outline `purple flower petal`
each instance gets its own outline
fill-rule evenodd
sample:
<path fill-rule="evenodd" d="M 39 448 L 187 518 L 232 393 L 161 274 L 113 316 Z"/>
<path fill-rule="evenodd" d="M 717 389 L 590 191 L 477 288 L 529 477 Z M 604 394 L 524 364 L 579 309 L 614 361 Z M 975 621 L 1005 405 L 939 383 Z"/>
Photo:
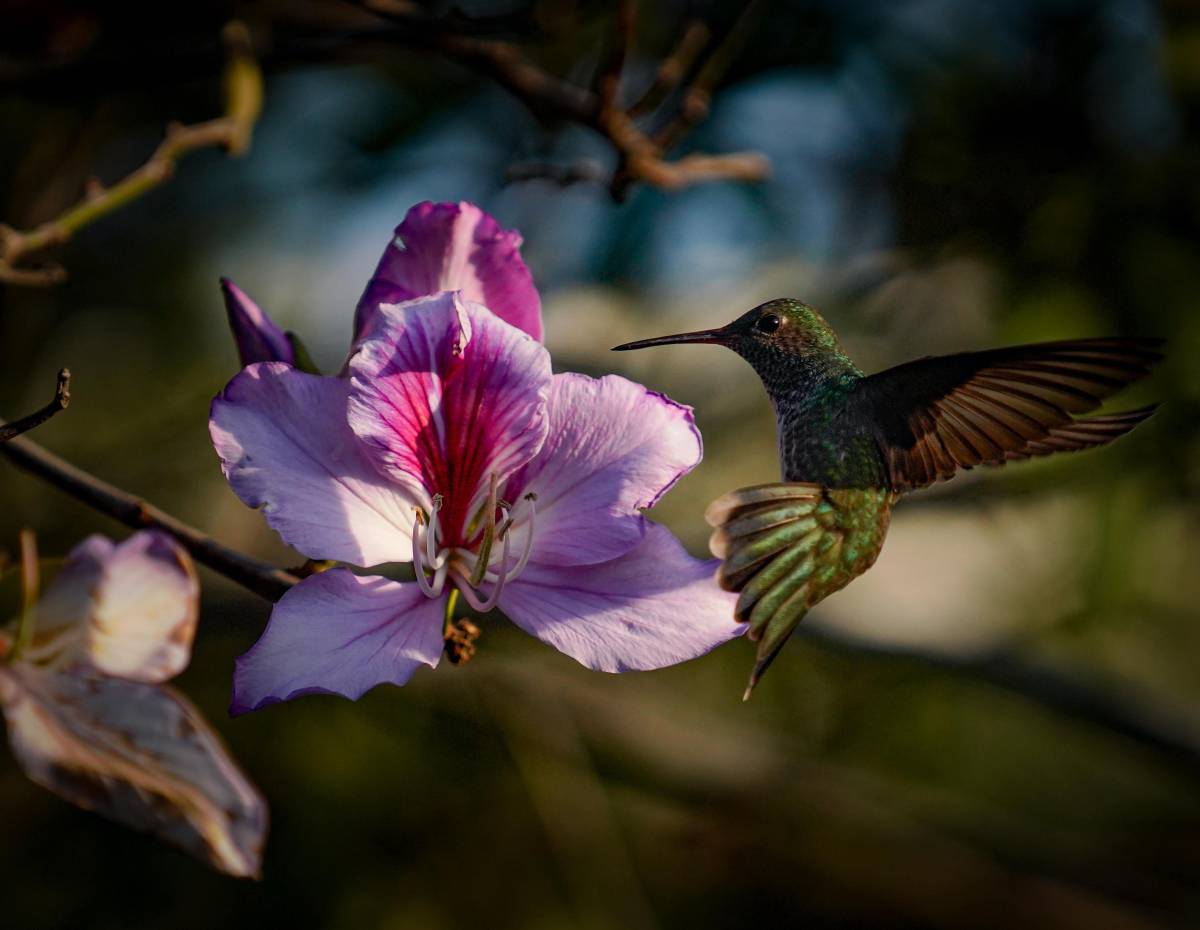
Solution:
<path fill-rule="evenodd" d="M 651 507 L 682 476 L 702 460 L 702 443 L 690 409 L 616 375 L 595 379 L 575 373 L 555 374 L 548 404 L 549 424 L 547 439 L 538 455 L 508 483 L 510 499 L 515 500 L 528 491 L 536 492 L 536 534 L 532 558 L 536 562 L 563 565 L 589 564 L 611 560 L 637 546 L 649 525 L 638 509 Z"/>
<path fill-rule="evenodd" d="M 229 279 L 221 277 L 220 281 L 230 327 L 234 337 L 242 366 L 260 362 L 278 361 L 290 364 L 295 364 L 294 351 L 284 331 L 278 327 L 264 311 Z"/>
<path fill-rule="evenodd" d="M 348 382 L 340 378 L 309 375 L 278 363 L 263 363 L 247 367 L 232 380 L 212 404 L 210 432 L 224 472 L 235 492 L 249 507 L 261 507 L 268 522 L 286 542 L 310 558 L 343 560 L 363 566 L 410 559 L 413 508 L 403 491 L 376 469 L 364 446 L 351 431 L 347 422 Z"/>
<path fill-rule="evenodd" d="M 542 337 L 540 298 L 519 252 L 522 240 L 518 232 L 503 230 L 494 219 L 471 203 L 424 203 L 412 207 L 399 225 L 359 303 L 355 327 L 356 339 L 363 336 L 379 304 L 396 303 L 446 290 L 461 291 L 465 299 L 484 304 L 501 318 L 540 341 Z"/>
<path fill-rule="evenodd" d="M 354 700 L 380 683 L 405 684 L 420 664 L 436 667 L 443 650 L 443 599 L 428 599 L 415 584 L 403 584 L 378 577 L 360 577 L 345 569 L 335 569 L 311 576 L 286 593 L 274 607 L 267 629 L 252 649 L 237 660 L 231 713 L 236 715 L 309 693 L 335 693 Z"/>
<path fill-rule="evenodd" d="M 361 344 L 349 363 L 350 383 L 349 421 L 353 430 L 371 450 L 382 469 L 417 495 L 442 494 L 445 500 L 441 519 L 450 545 L 461 543 L 465 526 L 488 492 L 489 474 L 501 481 L 535 455 L 546 437 L 546 398 L 552 382 L 548 352 L 526 334 L 500 320 L 482 306 L 462 301 L 455 293 L 444 293 L 380 309 L 373 336 Z"/>
<path fill-rule="evenodd" d="M 592 669 L 610 672 L 655 669 L 692 659 L 742 634 L 746 628 L 732 619 L 736 595 L 720 590 L 713 577 L 718 562 L 693 559 L 666 528 L 652 523 L 641 545 L 613 561 L 597 565 L 565 567 L 531 564 L 502 590 L 499 608 L 522 629 Z"/>
<path fill-rule="evenodd" d="M 199 584 L 190 557 L 173 539 L 157 531 L 140 531 L 116 546 L 103 537 L 93 536 L 74 548 L 38 606 L 35 646 L 62 666 L 84 665 L 110 676 L 145 682 L 162 682 L 177 675 L 188 663 L 198 615 Z"/>

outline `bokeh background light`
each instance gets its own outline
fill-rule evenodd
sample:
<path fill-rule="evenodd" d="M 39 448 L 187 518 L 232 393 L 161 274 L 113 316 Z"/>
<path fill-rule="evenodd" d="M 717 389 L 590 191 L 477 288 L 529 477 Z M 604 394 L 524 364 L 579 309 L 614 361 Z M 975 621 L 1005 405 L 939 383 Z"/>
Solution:
<path fill-rule="evenodd" d="M 61 365 L 74 372 L 71 408 L 37 432 L 36 441 L 235 546 L 284 566 L 300 561 L 226 487 L 206 435 L 208 401 L 237 369 L 216 280 L 226 274 L 305 341 L 326 370 L 341 364 L 355 302 L 396 222 L 417 201 L 470 199 L 525 236 L 524 255 L 542 291 L 548 344 L 558 370 L 619 371 L 696 408 L 707 457 L 654 511 L 698 555 L 705 551 L 704 505 L 729 488 L 777 478 L 773 416 L 753 372 L 732 354 L 702 346 L 614 356 L 608 347 L 630 339 L 720 324 L 772 296 L 799 295 L 824 311 L 862 367 L 873 371 L 917 356 L 1052 338 L 1121 333 L 1167 338 L 1168 360 L 1121 404 L 1165 403 L 1153 420 L 1107 450 L 963 476 L 902 502 L 877 567 L 812 613 L 809 633 L 786 650 L 748 705 L 738 701 L 752 656 L 744 642 L 670 671 L 614 677 L 588 672 L 499 622 L 486 622 L 477 658 L 351 702 L 316 696 L 232 721 L 225 717 L 233 658 L 257 638 L 269 606 L 207 571 L 196 659 L 181 680 L 273 803 L 273 828 L 261 884 L 226 880 L 180 854 L 68 806 L 25 780 L 8 754 L 0 754 L 0 925 L 22 929 L 303 926 L 325 928 L 609 927 L 1174 928 L 1200 923 L 1200 755 L 1165 753 L 913 654 L 966 663 L 997 651 L 1056 669 L 1164 716 L 1200 744 L 1200 12 L 1192 3 L 1142 0 L 779 0 L 768 4 L 683 150 L 765 152 L 774 170 L 763 184 L 712 182 L 669 193 L 638 185 L 618 204 L 601 185 L 506 180 L 512 164 L 588 160 L 611 171 L 613 152 L 585 128 L 543 124 L 509 93 L 437 55 L 354 33 L 340 21 L 349 3 L 195 3 L 182 7 L 17 1 L 0 12 L 0 221 L 27 228 L 74 202 L 87 175 L 115 180 L 147 157 L 169 120 L 203 120 L 219 110 L 220 25 L 238 14 L 264 45 L 266 105 L 246 158 L 192 154 L 170 184 L 84 231 L 60 253 L 71 277 L 53 289 L 0 289 L 0 410 L 10 417 L 44 403 Z M 519 13 L 517 39 L 557 73 L 586 82 L 608 23 L 609 4 L 553 0 L 429 4 L 435 15 Z M 84 534 L 118 527 L 0 462 L 0 545 L 12 549 L 21 526 L 35 527 L 45 553 L 63 553 Z M 692 16 L 728 25 L 741 3 L 642 3 L 624 91 L 635 95 Z"/>

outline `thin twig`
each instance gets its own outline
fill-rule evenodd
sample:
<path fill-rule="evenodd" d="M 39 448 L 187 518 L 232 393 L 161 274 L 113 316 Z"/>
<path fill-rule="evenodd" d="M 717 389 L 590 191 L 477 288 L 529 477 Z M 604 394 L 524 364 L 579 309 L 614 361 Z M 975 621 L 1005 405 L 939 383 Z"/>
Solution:
<path fill-rule="evenodd" d="M 260 69 L 252 55 L 249 34 L 242 24 L 235 21 L 228 25 L 223 34 L 227 51 L 227 61 L 224 74 L 225 114 L 220 118 L 197 124 L 168 126 L 164 140 L 146 162 L 110 188 L 93 182 L 89 184 L 81 201 L 57 217 L 25 232 L 0 224 L 0 283 L 12 285 L 49 286 L 65 280 L 66 272 L 60 265 L 50 264 L 40 268 L 21 267 L 22 263 L 48 248 L 66 243 L 81 229 L 101 218 L 118 210 L 168 181 L 174 174 L 178 161 L 191 151 L 220 145 L 231 155 L 241 155 L 246 151 L 262 106 L 262 78 Z"/>
<path fill-rule="evenodd" d="M 64 367 L 58 374 L 54 398 L 42 408 L 16 421 L 9 423 L 0 423 L 0 443 L 4 443 L 42 424 L 67 407 L 70 399 L 70 371 Z"/>
<path fill-rule="evenodd" d="M 722 40 L 710 52 L 696 76 L 685 88 L 675 118 L 653 135 L 654 142 L 664 150 L 672 148 L 697 124 L 708 117 L 713 89 L 737 58 L 753 30 L 759 22 L 765 5 L 763 0 L 749 0 Z"/>
<path fill-rule="evenodd" d="M 604 66 L 597 74 L 597 84 L 601 111 L 609 111 L 619 108 L 619 95 L 621 79 L 629 47 L 633 41 L 635 21 L 635 0 L 618 0 L 613 17 L 613 35 Z"/>
<path fill-rule="evenodd" d="M 504 34 L 514 34 L 526 32 L 535 20 L 528 8 L 519 8 L 509 12 L 486 13 L 480 12 L 465 14 L 454 6 L 440 15 L 432 14 L 427 6 L 412 0 L 361 0 L 359 5 L 381 16 L 401 19 L 407 24 L 439 32 L 451 32 L 462 35 L 495 37 Z"/>
<path fill-rule="evenodd" d="M 637 117 L 657 109 L 671 92 L 680 84 L 710 40 L 711 33 L 707 25 L 701 20 L 694 20 L 688 23 L 675 49 L 659 64 L 654 80 L 640 97 L 630 105 L 627 112 L 632 117 Z"/>
<path fill-rule="evenodd" d="M 71 464 L 27 439 L 19 438 L 0 445 L 0 454 L 18 467 L 43 479 L 83 503 L 134 529 L 154 528 L 166 532 L 180 542 L 197 561 L 262 597 L 275 601 L 299 580 L 296 576 L 223 545 L 207 535 L 169 515 L 138 497 L 115 487 Z"/>
<path fill-rule="evenodd" d="M 628 162 L 633 175 L 664 190 L 677 190 L 693 184 L 719 180 L 728 180 L 754 182 L 760 180 L 770 173 L 770 161 L 759 152 L 740 152 L 714 156 L 698 154 L 689 155 L 675 161 L 667 161 L 652 157 L 643 160 L 637 155 Z"/>
<path fill-rule="evenodd" d="M 564 119 L 589 125 L 595 124 L 599 111 L 599 98 L 593 93 L 552 76 L 528 60 L 516 47 L 506 43 L 450 34 L 437 33 L 432 35 L 412 34 L 402 37 L 414 45 L 430 48 L 491 79 L 520 99 L 534 112 L 549 118 Z"/>
<path fill-rule="evenodd" d="M 586 159 L 567 164 L 539 161 L 527 161 L 511 163 L 505 171 L 505 179 L 511 181 L 545 180 L 564 187 L 582 183 L 608 184 L 609 178 L 608 172 L 598 161 Z"/>

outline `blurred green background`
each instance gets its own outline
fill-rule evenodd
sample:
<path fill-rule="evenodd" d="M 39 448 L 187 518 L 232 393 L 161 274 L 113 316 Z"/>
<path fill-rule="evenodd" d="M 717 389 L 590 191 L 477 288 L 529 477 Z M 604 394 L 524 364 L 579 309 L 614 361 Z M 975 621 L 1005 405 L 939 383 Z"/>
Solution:
<path fill-rule="evenodd" d="M 60 365 L 74 372 L 71 408 L 35 434 L 38 442 L 236 546 L 285 566 L 300 561 L 225 487 L 206 435 L 207 402 L 237 369 L 215 281 L 230 275 L 333 369 L 347 347 L 353 306 L 395 223 L 420 199 L 471 199 L 524 234 L 556 369 L 623 373 L 696 407 L 707 457 L 654 511 L 697 555 L 705 551 L 704 505 L 728 488 L 776 478 L 773 417 L 751 370 L 711 346 L 612 356 L 607 347 L 628 339 L 720 324 L 769 297 L 800 295 L 823 310 L 868 371 L 921 355 L 1043 339 L 1118 333 L 1166 337 L 1169 359 L 1121 405 L 1166 401 L 1152 421 L 1107 450 L 968 475 L 902 502 L 877 567 L 813 613 L 811 627 L 876 645 L 871 657 L 808 638 L 789 646 L 748 705 L 739 701 L 752 650 L 740 642 L 677 669 L 616 677 L 590 673 L 498 620 L 487 620 L 476 659 L 349 702 L 314 696 L 232 721 L 225 716 L 233 658 L 254 642 L 270 606 L 206 571 L 196 658 L 181 680 L 271 801 L 273 824 L 262 883 L 227 880 L 181 854 L 70 807 L 24 779 L 7 752 L 0 753 L 0 926 L 18 928 L 378 928 L 559 927 L 1168 928 L 1200 925 L 1200 765 L 1022 699 L 985 681 L 904 658 L 913 650 L 965 661 L 1003 649 L 1082 676 L 1115 699 L 1156 707 L 1200 741 L 1200 7 L 1182 0 L 802 0 L 769 2 L 684 150 L 765 152 L 775 168 L 765 184 L 711 183 L 668 194 L 640 185 L 619 205 L 598 185 L 505 180 L 514 162 L 590 160 L 610 170 L 613 153 L 587 129 L 542 123 L 505 91 L 443 59 L 370 33 L 347 3 L 94 4 L 18 1 L 0 7 L 0 221 L 27 228 L 72 204 L 89 174 L 114 181 L 146 158 L 169 120 L 200 121 L 220 112 L 220 26 L 237 14 L 253 28 L 267 74 L 265 111 L 245 159 L 195 153 L 169 185 L 84 231 L 60 253 L 71 278 L 54 289 L 0 289 L 0 410 L 10 418 L 45 403 Z M 608 3 L 430 3 L 434 16 L 479 17 L 559 74 L 586 83 L 611 25 Z M 86 533 L 126 531 L 0 462 L 0 546 L 31 525 L 47 554 L 63 553 Z M 693 17 L 726 30 L 740 3 L 642 3 L 623 92 L 634 97 Z"/>

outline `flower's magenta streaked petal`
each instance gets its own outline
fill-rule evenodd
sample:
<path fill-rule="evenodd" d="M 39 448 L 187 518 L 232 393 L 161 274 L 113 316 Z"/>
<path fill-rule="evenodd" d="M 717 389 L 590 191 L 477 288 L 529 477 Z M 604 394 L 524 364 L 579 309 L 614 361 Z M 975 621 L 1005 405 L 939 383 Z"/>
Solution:
<path fill-rule="evenodd" d="M 223 277 L 220 281 L 230 327 L 234 337 L 242 366 L 260 362 L 278 361 L 293 365 L 295 361 L 294 350 L 283 330 L 278 327 L 264 311 L 229 279 Z"/>
<path fill-rule="evenodd" d="M 595 379 L 575 373 L 555 374 L 548 404 L 548 437 L 539 454 L 510 480 L 508 497 L 515 501 L 526 492 L 536 492 L 536 534 L 532 558 L 536 562 L 563 565 L 587 564 L 611 560 L 635 547 L 646 533 L 647 522 L 638 509 L 652 507 L 667 490 L 702 459 L 702 444 L 691 409 L 616 375 Z"/>
<path fill-rule="evenodd" d="M 420 664 L 436 667 L 443 649 L 443 598 L 428 599 L 415 584 L 393 582 L 380 577 L 360 577 L 345 569 L 334 569 L 308 577 L 285 594 L 275 606 L 266 631 L 252 649 L 237 660 L 231 713 L 240 714 L 309 693 L 335 693 L 355 700 L 380 683 L 405 684 Z"/>
<path fill-rule="evenodd" d="M 713 576 L 718 562 L 693 559 L 666 528 L 651 523 L 641 545 L 615 560 L 597 565 L 563 567 L 530 564 L 518 579 L 508 582 L 500 597 L 499 608 L 519 627 L 592 669 L 611 672 L 660 668 L 694 658 L 743 633 L 746 625 L 733 622 L 736 595 L 720 590 Z"/>
<path fill-rule="evenodd" d="M 154 683 L 164 681 L 180 673 L 188 664 L 198 615 L 199 583 L 190 556 L 171 538 L 158 531 L 140 531 L 114 548 L 104 567 L 103 579 L 93 593 L 93 603 L 83 661 L 109 676 Z"/>
<path fill-rule="evenodd" d="M 426 203 L 412 207 L 396 230 L 358 306 L 355 329 L 356 338 L 362 338 L 379 304 L 395 303 L 448 290 L 460 291 L 466 299 L 484 304 L 498 316 L 540 341 L 542 337 L 540 299 L 528 270 L 520 256 L 521 237 L 517 232 L 503 230 L 494 219 L 471 203 Z"/>
<path fill-rule="evenodd" d="M 461 300 L 456 293 L 444 293 L 380 309 L 372 337 L 362 342 L 349 364 L 351 379 L 349 418 L 352 429 L 369 446 L 381 468 L 416 492 L 441 493 L 446 501 L 441 520 L 452 546 L 486 493 L 489 474 L 502 480 L 533 457 L 546 438 L 546 400 L 552 380 L 548 352 L 528 335 L 500 320 L 482 306 Z"/>
<path fill-rule="evenodd" d="M 279 363 L 264 363 L 246 367 L 213 401 L 209 429 L 224 472 L 235 492 L 249 507 L 261 507 L 268 522 L 286 542 L 310 558 L 342 560 L 363 566 L 410 559 L 414 501 L 376 469 L 364 446 L 351 431 L 347 422 L 348 383 L 344 379 L 306 374 Z"/>

